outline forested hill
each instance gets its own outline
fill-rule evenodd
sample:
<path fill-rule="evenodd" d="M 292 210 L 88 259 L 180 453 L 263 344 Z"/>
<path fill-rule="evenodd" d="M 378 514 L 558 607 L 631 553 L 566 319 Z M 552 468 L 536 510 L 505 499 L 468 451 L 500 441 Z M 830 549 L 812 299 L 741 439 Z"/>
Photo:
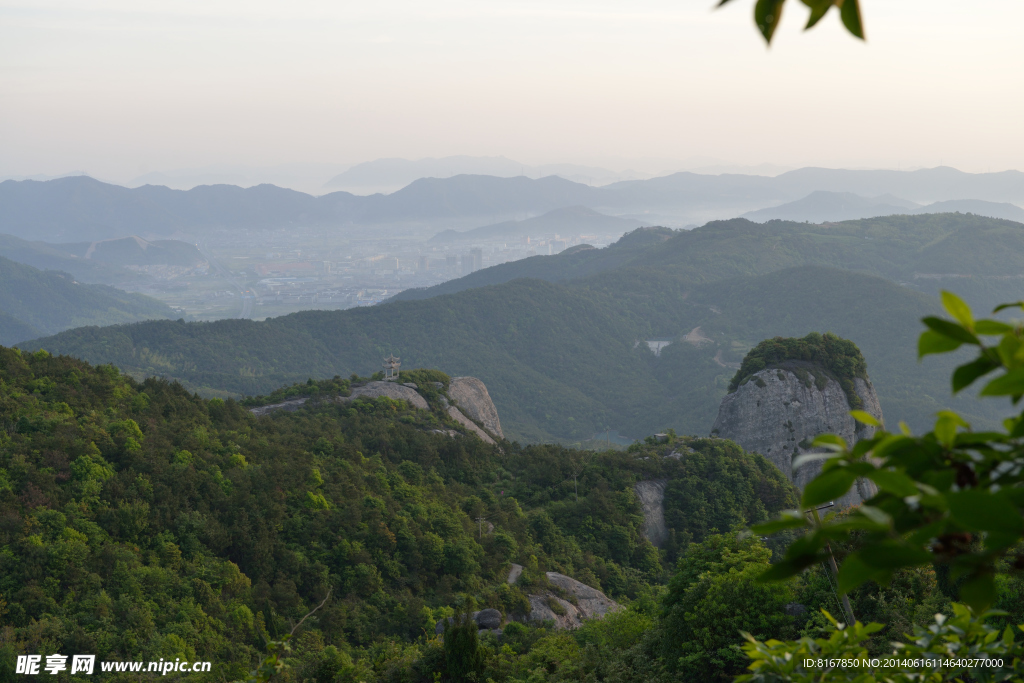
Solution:
<path fill-rule="evenodd" d="M 18 654 L 93 653 L 101 661 L 212 660 L 215 669 L 190 681 L 242 680 L 266 653 L 267 642 L 283 638 L 308 611 L 330 597 L 292 642 L 284 681 L 434 681 L 447 662 L 433 625 L 458 610 L 497 608 L 506 619 L 523 619 L 531 608 L 525 594 L 550 589 L 544 571 L 559 571 L 624 602 L 636 599 L 649 606 L 679 554 L 691 543 L 722 544 L 714 531 L 749 525 L 797 504 L 791 486 L 769 462 L 720 439 L 693 439 L 636 445 L 630 452 L 585 453 L 549 446 L 488 445 L 475 437 L 438 434 L 439 414 L 386 398 L 340 403 L 328 399 L 349 393 L 349 381 L 336 378 L 286 390 L 313 397 L 302 409 L 256 418 L 235 401 L 204 400 L 169 382 L 150 378 L 140 385 L 110 366 L 92 367 L 76 359 L 0 348 L 0 579 L 5 634 L 0 646 L 0 666 L 11 672 Z M 506 645 L 486 649 L 490 677 L 502 681 L 525 680 L 551 646 L 565 643 L 547 629 L 506 626 Z M 669 534 L 662 554 L 645 539 L 641 507 L 633 489 L 638 480 L 668 480 L 664 504 Z M 612 624 L 628 641 L 651 629 L 650 618 L 636 613 Z M 782 627 L 793 625 L 776 600 L 757 607 Z M 526 567 L 518 583 L 506 583 L 511 561 Z M 756 571 L 772 555 L 754 540 Z"/>
<path fill-rule="evenodd" d="M 233 321 L 199 324 L 167 322 L 104 328 L 81 328 L 23 345 L 114 364 L 136 376 L 172 376 L 209 395 L 225 396 L 265 392 L 283 383 L 376 370 L 382 356 L 392 352 L 415 364 L 481 378 L 489 388 L 511 438 L 523 441 L 583 441 L 610 428 L 632 438 L 670 427 L 689 434 L 707 434 L 731 378 L 746 351 L 767 337 L 802 337 L 811 332 L 833 332 L 861 347 L 887 418 L 924 428 L 936 411 L 952 406 L 980 425 L 998 417 L 992 408 L 966 397 L 948 398 L 948 360 L 915 361 L 919 319 L 936 311 L 939 302 L 928 294 L 947 286 L 981 308 L 1019 298 L 1017 273 L 1024 272 L 1024 225 L 966 214 L 890 217 L 821 226 L 778 222 L 759 225 L 742 219 L 711 224 L 686 233 L 657 228 L 636 230 L 608 249 L 579 249 L 573 253 L 533 259 L 479 271 L 451 286 L 485 285 L 489 278 L 507 281 L 416 301 L 396 301 L 368 309 L 328 312 L 309 311 L 263 322 Z M 671 342 L 655 356 L 645 342 L 659 339 Z M 533 279 L 508 279 L 526 273 Z"/>
<path fill-rule="evenodd" d="M 452 375 L 472 375 L 484 381 L 500 413 L 507 436 L 521 441 L 584 440 L 609 427 L 634 437 L 672 427 L 681 433 L 707 434 L 730 381 L 746 350 L 768 336 L 802 336 L 811 331 L 832 331 L 861 347 L 888 419 L 924 425 L 934 412 L 950 404 L 976 418 L 974 402 L 965 398 L 947 402 L 949 365 L 934 358 L 918 364 L 915 353 L 920 318 L 937 310 L 932 299 L 879 278 L 833 269 L 806 267 L 694 286 L 666 274 L 613 272 L 592 280 L 567 283 L 521 280 L 429 299 L 335 312 L 309 311 L 262 322 L 227 320 L 210 323 L 156 322 L 104 328 L 81 328 L 22 346 L 112 363 L 138 376 L 153 375 L 182 378 L 192 387 L 243 394 L 263 393 L 281 384 L 334 375 L 365 374 L 378 368 L 382 357 L 393 351 L 407 364 L 440 368 Z M 674 340 L 655 357 L 643 340 L 657 338 Z"/>
<path fill-rule="evenodd" d="M 11 344 L 74 327 L 89 325 L 103 325 L 151 319 L 168 319 L 176 314 L 168 306 L 152 298 L 102 285 L 82 284 L 66 273 L 55 271 L 44 271 L 0 257 L 0 344 Z"/>
<path fill-rule="evenodd" d="M 602 272 L 621 269 L 655 270 L 680 276 L 689 282 L 709 282 L 726 278 L 764 274 L 788 267 L 811 265 L 836 267 L 877 275 L 930 294 L 942 287 L 955 289 L 978 306 L 988 307 L 1019 298 L 1019 274 L 1024 272 L 1024 224 L 969 214 L 948 213 L 915 216 L 899 215 L 819 225 L 781 221 L 758 224 L 742 218 L 712 222 L 698 229 L 673 231 L 665 228 L 639 228 L 606 249 L 573 251 L 549 257 L 535 257 L 492 267 L 430 288 L 404 291 L 396 299 L 420 299 L 525 277 L 557 281 L 589 277 Z"/>
<path fill-rule="evenodd" d="M 432 287 L 406 290 L 392 298 L 396 301 L 425 299 L 444 294 L 449 294 L 487 285 L 500 284 L 521 278 L 534 278 L 553 282 L 584 277 L 608 271 L 643 260 L 651 250 L 676 235 L 677 231 L 662 227 L 643 227 L 627 233 L 615 243 L 604 249 L 597 249 L 589 245 L 578 245 L 554 256 L 536 256 L 483 269 L 460 278 L 448 281 Z"/>

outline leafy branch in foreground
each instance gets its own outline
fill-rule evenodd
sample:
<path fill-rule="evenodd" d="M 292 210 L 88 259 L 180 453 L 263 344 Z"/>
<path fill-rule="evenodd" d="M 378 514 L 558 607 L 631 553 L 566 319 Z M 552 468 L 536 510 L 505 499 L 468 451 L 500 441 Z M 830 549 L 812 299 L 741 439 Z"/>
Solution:
<path fill-rule="evenodd" d="M 834 5 L 839 10 L 841 19 L 847 30 L 856 37 L 865 39 L 859 4 L 859 0 L 800 0 L 811 10 L 805 30 L 812 28 Z M 759 30 L 769 45 L 780 20 L 786 0 L 757 0 L 754 11 L 754 18 Z M 731 0 L 720 0 L 719 7 L 725 4 Z"/>
<path fill-rule="evenodd" d="M 828 558 L 828 542 L 848 542 L 855 549 L 844 558 L 838 573 L 838 590 L 844 594 L 871 580 L 886 586 L 899 569 L 932 564 L 948 567 L 953 581 L 960 581 L 959 600 L 969 606 L 956 614 L 982 645 L 1002 642 L 998 653 L 1014 657 L 1013 668 L 1019 668 L 1020 647 L 1014 644 L 1012 630 L 1000 635 L 982 624 L 996 598 L 996 568 L 1024 569 L 1024 555 L 1018 554 L 1024 534 L 1024 414 L 1004 420 L 1004 431 L 976 432 L 957 413 L 941 411 L 932 431 L 916 438 L 902 422 L 899 434 L 885 431 L 875 418 L 861 411 L 851 411 L 856 420 L 879 428 L 874 436 L 851 446 L 835 435 L 820 435 L 813 444 L 831 453 L 808 454 L 794 461 L 794 468 L 811 459 L 825 459 L 821 473 L 803 489 L 800 509 L 787 511 L 773 521 L 753 527 L 754 533 L 765 534 L 804 529 L 807 533 L 789 546 L 783 560 L 762 575 L 764 580 L 784 580 Z M 955 295 L 943 291 L 942 302 L 952 320 L 935 317 L 922 319 L 928 329 L 919 336 L 918 357 L 954 351 L 965 345 L 977 347 L 977 357 L 953 371 L 952 387 L 955 394 L 992 372 L 1003 371 L 983 385 L 981 396 L 1009 396 L 1016 405 L 1024 394 L 1024 326 L 991 319 L 975 320 L 969 307 Z M 843 495 L 862 476 L 875 483 L 878 493 L 843 516 L 830 515 L 823 521 L 806 513 Z M 826 645 L 805 640 L 795 644 L 750 642 L 748 652 L 757 666 L 773 669 L 771 649 L 822 651 Z M 858 624 L 830 646 L 850 653 L 856 629 L 871 629 Z M 999 306 L 993 313 L 1009 308 L 1024 308 L 1024 302 Z M 966 634 L 959 647 L 969 649 Z M 970 673 L 977 679 L 980 669 Z"/>
<path fill-rule="evenodd" d="M 845 680 L 869 683 L 879 680 L 898 682 L 938 683 L 969 676 L 971 680 L 982 682 L 1020 679 L 1022 647 L 1014 639 L 1014 629 L 1009 626 L 1001 633 L 974 616 L 966 606 L 954 605 L 955 614 L 951 619 L 936 614 L 935 623 L 926 629 L 915 627 L 914 641 L 897 644 L 892 656 L 880 657 L 869 653 L 866 643 L 872 634 L 884 628 L 879 624 L 845 626 L 824 613 L 837 629 L 827 638 L 803 638 L 793 643 L 777 641 L 760 642 L 748 634 L 744 634 L 748 641 L 742 648 L 752 661 L 752 673 L 738 676 L 735 683 L 757 683 L 782 680 L 804 683 Z M 877 678 L 872 675 L 873 670 L 881 674 Z"/>

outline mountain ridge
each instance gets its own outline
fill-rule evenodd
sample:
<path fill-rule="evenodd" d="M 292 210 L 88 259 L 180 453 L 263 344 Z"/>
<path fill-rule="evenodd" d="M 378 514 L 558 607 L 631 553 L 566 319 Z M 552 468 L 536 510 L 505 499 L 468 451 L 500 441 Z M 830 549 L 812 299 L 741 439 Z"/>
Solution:
<path fill-rule="evenodd" d="M 101 182 L 82 175 L 46 181 L 5 181 L 0 184 L 0 231 L 24 238 L 61 242 L 93 241 L 137 233 L 147 238 L 207 229 L 277 228 L 299 225 L 345 226 L 395 223 L 419 226 L 442 220 L 508 220 L 578 204 L 600 212 L 636 216 L 649 212 L 733 214 L 797 199 L 819 189 L 873 196 L 891 193 L 918 202 L 976 199 L 993 202 L 1024 202 L 1024 173 L 1013 171 L 974 175 L 948 168 L 915 171 L 849 171 L 838 169 L 799 169 L 775 177 L 728 174 L 714 176 L 684 172 L 646 180 L 622 181 L 597 188 L 552 176 L 539 179 L 465 175 L 448 178 L 422 178 L 391 194 L 359 196 L 344 191 L 315 196 L 266 184 L 245 188 L 228 185 L 199 186 L 185 191 L 150 185 L 131 189 Z"/>

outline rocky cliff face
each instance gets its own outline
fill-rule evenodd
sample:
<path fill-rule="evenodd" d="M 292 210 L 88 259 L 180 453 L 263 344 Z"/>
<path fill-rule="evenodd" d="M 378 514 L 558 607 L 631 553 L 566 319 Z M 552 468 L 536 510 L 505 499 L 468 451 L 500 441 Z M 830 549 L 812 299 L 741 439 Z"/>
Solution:
<path fill-rule="evenodd" d="M 447 396 L 441 396 L 442 404 L 448 415 L 462 426 L 468 433 L 474 434 L 486 443 L 496 444 L 494 437 L 504 439 L 498 413 L 483 382 L 474 377 L 456 377 L 451 380 Z M 407 401 L 412 407 L 423 410 L 430 410 L 429 404 L 419 392 L 417 385 L 382 381 L 372 381 L 353 388 L 349 396 L 337 396 L 337 402 L 346 402 L 361 397 L 370 398 L 385 397 Z M 309 397 L 299 397 L 281 403 L 251 408 L 250 412 L 258 417 L 279 410 L 292 411 L 299 410 L 307 401 Z M 449 397 L 457 405 L 449 405 Z M 482 430 L 473 419 L 483 425 Z M 458 432 L 448 430 L 452 436 Z"/>
<path fill-rule="evenodd" d="M 664 515 L 663 501 L 667 480 L 660 479 L 658 480 L 646 480 L 636 483 L 634 489 L 640 502 L 645 519 L 644 528 L 644 535 L 654 546 L 661 547 L 669 535 Z"/>
<path fill-rule="evenodd" d="M 456 377 L 451 379 L 448 392 L 449 397 L 455 401 L 462 413 L 482 424 L 484 429 L 500 439 L 504 438 L 497 410 L 484 383 L 479 379 L 472 377 Z"/>
<path fill-rule="evenodd" d="M 621 605 L 608 597 L 602 592 L 568 576 L 554 572 L 545 572 L 549 583 L 562 595 L 556 595 L 554 591 L 544 591 L 538 594 L 527 594 L 532 609 L 526 617 L 526 621 L 532 622 L 552 621 L 555 629 L 574 629 L 580 627 L 586 619 L 602 619 L 606 614 L 623 609 Z M 514 583 L 523 570 L 521 565 L 513 564 L 508 580 L 510 584 Z"/>
<path fill-rule="evenodd" d="M 734 392 L 724 397 L 711 435 L 732 440 L 748 451 L 760 453 L 769 459 L 800 488 L 816 476 L 821 467 L 821 462 L 806 464 L 794 473 L 791 462 L 797 455 L 814 451 L 809 445 L 817 435 L 824 433 L 838 434 L 850 444 L 873 435 L 873 428 L 857 423 L 849 414 L 851 407 L 843 390 L 837 382 L 829 378 L 822 383 L 824 372 L 818 369 L 819 382 L 814 381 L 814 368 L 809 369 L 809 378 L 801 379 L 792 369 L 769 368 L 754 374 Z M 862 403 L 861 409 L 881 420 L 881 407 L 872 385 L 863 379 L 855 379 L 855 390 Z M 862 479 L 846 496 L 835 502 L 839 508 L 855 505 L 872 496 L 875 491 L 873 484 Z"/>

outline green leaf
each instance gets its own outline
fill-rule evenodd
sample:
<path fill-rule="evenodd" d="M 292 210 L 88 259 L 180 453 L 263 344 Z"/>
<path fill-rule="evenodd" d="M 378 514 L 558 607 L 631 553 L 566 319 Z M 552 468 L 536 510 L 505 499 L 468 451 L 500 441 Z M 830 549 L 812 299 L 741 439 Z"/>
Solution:
<path fill-rule="evenodd" d="M 811 11 L 806 25 L 805 30 L 812 28 L 828 11 L 834 4 L 834 0 L 802 0 L 803 3 L 809 7 Z"/>
<path fill-rule="evenodd" d="M 902 472 L 890 470 L 882 470 L 880 469 L 868 474 L 867 478 L 874 482 L 878 486 L 880 490 L 893 494 L 901 498 L 916 495 L 918 491 L 911 478 Z"/>
<path fill-rule="evenodd" d="M 773 565 L 757 578 L 759 582 L 772 582 L 785 580 L 799 573 L 804 569 L 809 566 L 816 563 L 819 559 L 814 555 L 808 555 L 785 559 Z"/>
<path fill-rule="evenodd" d="M 797 515 L 788 515 L 757 525 L 751 527 L 751 531 L 760 535 L 769 535 L 790 529 L 806 527 L 809 523 L 803 514 L 797 513 Z"/>
<path fill-rule="evenodd" d="M 861 410 L 852 410 L 849 414 L 857 421 L 870 426 L 878 427 L 882 426 L 880 421 L 870 414 Z"/>
<path fill-rule="evenodd" d="M 863 40 L 865 38 L 858 0 L 845 0 L 842 5 L 841 10 L 841 17 L 844 25 L 851 34 Z"/>
<path fill-rule="evenodd" d="M 980 340 L 970 331 L 964 327 L 956 323 L 932 316 L 922 318 L 922 322 L 933 331 L 950 338 L 955 339 L 963 343 L 980 344 Z"/>
<path fill-rule="evenodd" d="M 977 334 L 992 335 L 1000 335 L 1008 332 L 1012 332 L 1014 328 L 1010 325 L 999 321 L 985 319 L 976 321 L 974 329 Z"/>
<path fill-rule="evenodd" d="M 871 580 L 876 571 L 867 565 L 855 553 L 850 555 L 845 559 L 840 567 L 837 579 L 838 591 L 842 595 Z"/>
<path fill-rule="evenodd" d="M 846 493 L 856 480 L 856 475 L 845 468 L 837 468 L 821 474 L 806 485 L 802 498 L 802 504 L 804 508 L 810 508 L 833 501 Z"/>
<path fill-rule="evenodd" d="M 981 612 L 987 607 L 995 602 L 997 595 L 996 587 L 993 575 L 987 573 L 973 576 L 963 582 L 960 588 L 960 600 L 968 605 L 977 612 Z"/>
<path fill-rule="evenodd" d="M 977 489 L 949 493 L 946 497 L 952 518 L 957 522 L 967 528 L 976 531 L 988 531 L 1019 534 L 1024 533 L 1024 520 L 1015 506 L 1004 496 Z"/>
<path fill-rule="evenodd" d="M 757 0 L 754 12 L 755 23 L 769 45 L 773 35 L 780 22 L 784 0 Z"/>
<path fill-rule="evenodd" d="M 1019 302 L 1001 304 L 993 309 L 993 314 L 1009 308 L 1020 308 L 1024 309 L 1024 301 L 1017 301 Z"/>
<path fill-rule="evenodd" d="M 958 367 L 954 372 L 952 378 L 952 389 L 953 393 L 957 393 L 971 384 L 978 378 L 999 367 L 999 365 L 986 357 L 982 357 L 970 363 Z"/>
<path fill-rule="evenodd" d="M 981 390 L 980 395 L 985 396 L 1015 396 L 1024 393 L 1024 367 L 1009 371 L 1003 375 L 991 381 Z"/>
<path fill-rule="evenodd" d="M 826 448 L 835 451 L 845 450 L 847 447 L 845 440 L 838 436 L 833 434 L 820 434 L 812 441 L 812 446 Z"/>
<path fill-rule="evenodd" d="M 949 314 L 963 325 L 963 327 L 969 330 L 973 329 L 974 325 L 973 315 L 968 305 L 956 295 L 943 289 L 941 295 L 943 306 Z"/>
<path fill-rule="evenodd" d="M 932 561 L 932 555 L 925 550 L 904 545 L 894 541 L 882 541 L 882 542 L 866 544 L 858 553 L 865 564 L 878 569 L 893 570 L 905 567 L 927 564 Z"/>
<path fill-rule="evenodd" d="M 876 524 L 884 527 L 892 525 L 892 517 L 882 509 L 872 506 L 866 505 L 862 505 L 857 509 L 861 514 Z"/>
<path fill-rule="evenodd" d="M 932 330 L 927 330 L 920 335 L 918 342 L 918 357 L 922 359 L 925 355 L 944 353 L 956 350 L 961 346 L 962 342 L 939 333 Z"/>
<path fill-rule="evenodd" d="M 1021 347 L 1021 340 L 1012 334 L 1003 335 L 995 349 L 999 360 L 1003 364 L 1009 369 L 1015 368 L 1018 364 L 1016 360 Z"/>

